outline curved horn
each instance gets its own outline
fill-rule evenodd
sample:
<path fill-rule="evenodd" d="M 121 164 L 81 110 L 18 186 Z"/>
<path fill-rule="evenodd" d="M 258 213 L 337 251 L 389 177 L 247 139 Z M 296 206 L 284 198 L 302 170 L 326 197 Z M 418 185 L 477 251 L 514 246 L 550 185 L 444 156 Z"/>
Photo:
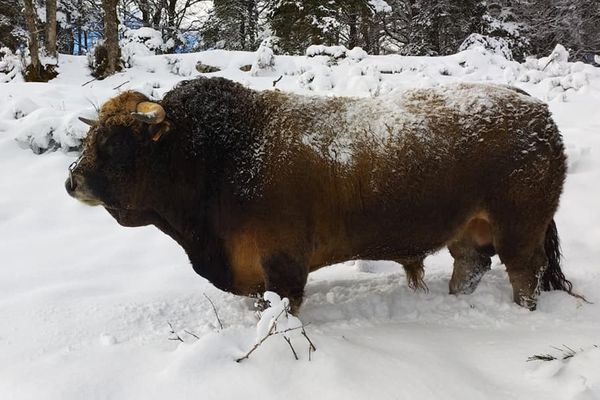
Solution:
<path fill-rule="evenodd" d="M 90 126 L 92 126 L 96 124 L 97 122 L 97 120 L 93 120 L 82 117 L 78 117 L 79 120 L 84 123 Z"/>
<path fill-rule="evenodd" d="M 136 108 L 136 111 L 131 113 L 134 118 L 142 122 L 149 124 L 159 124 L 164 121 L 166 115 L 165 111 L 161 105 L 157 103 L 146 101 L 139 103 Z"/>

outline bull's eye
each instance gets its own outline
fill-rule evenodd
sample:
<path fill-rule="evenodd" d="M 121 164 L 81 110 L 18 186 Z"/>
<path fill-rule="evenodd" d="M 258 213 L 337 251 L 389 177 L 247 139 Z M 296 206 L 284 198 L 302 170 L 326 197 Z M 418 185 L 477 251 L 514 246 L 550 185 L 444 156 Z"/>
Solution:
<path fill-rule="evenodd" d="M 98 142 L 98 155 L 108 163 L 120 166 L 128 166 L 134 163 L 134 158 L 135 154 L 134 150 L 135 140 L 131 132 L 123 130 L 118 130 Z"/>

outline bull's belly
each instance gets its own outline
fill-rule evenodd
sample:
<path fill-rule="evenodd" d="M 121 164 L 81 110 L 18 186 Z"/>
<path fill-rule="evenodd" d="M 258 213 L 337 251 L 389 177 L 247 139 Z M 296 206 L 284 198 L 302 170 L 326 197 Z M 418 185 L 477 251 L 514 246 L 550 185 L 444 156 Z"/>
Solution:
<path fill-rule="evenodd" d="M 479 246 L 491 245 L 493 241 L 488 213 L 481 211 L 465 213 L 460 217 L 444 221 L 445 223 L 425 219 L 414 225 L 399 227 L 395 229 L 384 223 L 374 228 L 353 229 L 351 233 L 346 233 L 321 242 L 312 253 L 309 259 L 310 272 L 328 265 L 356 259 L 371 260 L 389 260 L 401 263 L 415 259 L 422 258 L 439 250 L 458 238 L 468 236 Z"/>

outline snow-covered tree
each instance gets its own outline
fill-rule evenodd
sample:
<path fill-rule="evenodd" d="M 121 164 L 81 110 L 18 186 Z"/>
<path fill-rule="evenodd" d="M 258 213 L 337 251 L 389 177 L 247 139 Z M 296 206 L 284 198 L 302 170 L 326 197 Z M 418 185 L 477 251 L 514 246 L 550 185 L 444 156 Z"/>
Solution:
<path fill-rule="evenodd" d="M 27 42 L 27 34 L 24 17 L 22 11 L 21 0 L 0 0 L 0 47 L 7 47 L 13 51 Z"/>
<path fill-rule="evenodd" d="M 259 6 L 262 8 L 263 4 L 255 0 L 215 0 L 213 8 L 210 12 L 206 23 L 202 30 L 202 48 L 221 48 L 237 50 L 255 50 L 259 43 L 259 15 L 260 11 Z"/>

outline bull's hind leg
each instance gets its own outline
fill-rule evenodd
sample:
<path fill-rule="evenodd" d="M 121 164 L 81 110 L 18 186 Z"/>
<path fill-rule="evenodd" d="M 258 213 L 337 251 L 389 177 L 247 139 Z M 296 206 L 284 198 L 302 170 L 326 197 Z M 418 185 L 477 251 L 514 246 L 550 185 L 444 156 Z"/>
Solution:
<path fill-rule="evenodd" d="M 540 283 L 549 263 L 545 252 L 544 243 L 545 227 L 534 223 L 517 226 L 498 226 L 498 234 L 494 234 L 494 240 L 500 259 L 505 265 L 513 290 L 513 298 L 516 303 L 531 310 L 536 308 L 537 300 L 541 287 Z"/>
<path fill-rule="evenodd" d="M 506 267 L 513 290 L 513 298 L 516 303 L 531 310 L 536 309 L 537 301 L 541 288 L 540 283 L 548 264 L 548 260 L 542 244 L 539 244 L 533 247 L 523 247 L 518 250 L 514 249 L 507 250 L 504 246 L 499 249 L 499 256 Z"/>
<path fill-rule="evenodd" d="M 469 236 L 464 236 L 448 245 L 448 248 L 454 260 L 454 267 L 452 276 L 449 286 L 449 292 L 452 294 L 470 294 L 474 292 L 485 273 L 490 270 L 491 262 L 491 256 L 496 253 L 492 245 L 479 245 Z"/>

